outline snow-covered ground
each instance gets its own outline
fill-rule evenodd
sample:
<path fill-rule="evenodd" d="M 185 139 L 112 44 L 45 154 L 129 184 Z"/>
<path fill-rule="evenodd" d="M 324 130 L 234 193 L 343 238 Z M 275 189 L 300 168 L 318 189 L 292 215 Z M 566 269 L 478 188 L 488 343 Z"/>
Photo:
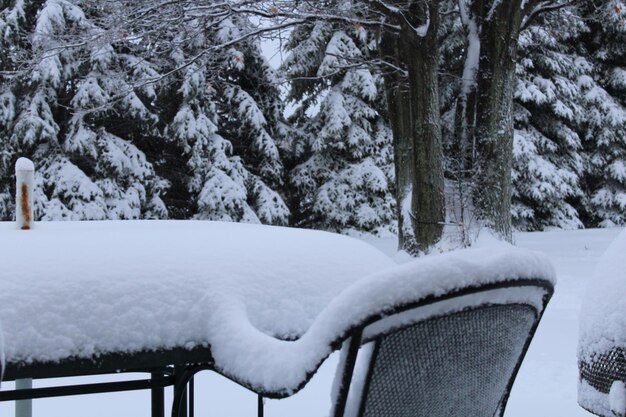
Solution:
<path fill-rule="evenodd" d="M 578 315 L 585 288 L 598 258 L 621 229 L 558 231 L 538 233 L 521 233 L 516 236 L 518 246 L 543 252 L 551 258 L 557 271 L 559 281 L 555 295 L 547 311 L 515 384 L 506 415 L 512 417 L 550 417 L 590 416 L 576 404 L 577 378 L 576 355 L 578 333 Z M 131 417 L 149 416 L 149 392 L 132 392 L 128 393 L 36 400 L 34 404 L 34 417 Z M 210 416 L 234 416 L 255 415 L 256 396 L 215 374 L 203 373 L 196 378 L 197 415 Z M 293 397 L 285 400 L 271 400 L 266 402 L 266 415 L 270 417 L 319 417 L 327 415 L 330 405 L 330 388 L 337 359 L 332 356 L 305 389 Z M 395 243 L 392 239 L 368 239 L 367 241 L 394 257 Z M 0 416 L 11 415 L 14 406 L 9 403 L 0 403 Z M 103 381 L 111 377 L 87 379 L 89 381 Z M 6 383 L 5 389 L 12 388 L 13 383 Z M 37 381 L 35 386 L 44 386 L 42 382 Z M 132 379 L 138 375 L 123 376 Z"/>

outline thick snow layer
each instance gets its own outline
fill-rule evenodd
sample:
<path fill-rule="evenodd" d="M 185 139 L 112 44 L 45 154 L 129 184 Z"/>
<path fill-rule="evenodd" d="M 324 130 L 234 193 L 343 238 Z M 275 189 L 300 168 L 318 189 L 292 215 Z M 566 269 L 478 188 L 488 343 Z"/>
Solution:
<path fill-rule="evenodd" d="M 580 361 L 589 362 L 596 355 L 608 352 L 615 348 L 626 348 L 626 301 L 623 296 L 626 292 L 626 230 L 624 230 L 615 239 L 599 260 L 588 286 L 586 296 L 581 310 L 578 355 Z M 623 403 L 626 399 L 616 400 L 618 396 L 617 386 L 611 388 L 611 395 L 598 392 L 584 381 L 579 381 L 578 401 L 583 407 L 603 415 L 609 415 L 608 410 L 616 406 L 618 411 L 626 408 Z M 614 414 L 624 416 L 624 411 Z"/>
<path fill-rule="evenodd" d="M 546 258 L 535 253 L 501 245 L 432 257 L 397 266 L 386 255 L 358 240 L 322 232 L 229 223 L 199 222 L 112 222 L 68 223 L 40 223 L 35 231 L 16 231 L 10 223 L 0 224 L 0 252 L 4 256 L 0 282 L 0 313 L 7 361 L 57 360 L 69 356 L 89 356 L 110 351 L 129 352 L 138 350 L 210 344 L 216 365 L 223 373 L 265 391 L 293 392 L 331 351 L 330 345 L 348 329 L 374 312 L 431 295 L 440 295 L 459 287 L 524 278 L 554 279 L 554 271 Z M 302 335 L 297 341 L 283 341 L 272 336 L 287 338 Z"/>
<path fill-rule="evenodd" d="M 581 300 L 585 297 L 585 288 L 600 257 L 622 228 L 580 230 L 515 233 L 516 244 L 523 248 L 540 251 L 549 257 L 556 269 L 559 280 L 557 288 L 539 327 L 517 377 L 505 413 L 507 417 L 588 417 L 592 415 L 577 404 L 578 369 L 577 364 L 578 321 Z M 35 414 L 39 411 L 49 416 L 82 417 L 109 417 L 113 415 L 125 416 L 150 417 L 150 390 L 119 393 L 41 399 L 34 402 Z M 331 405 L 331 387 L 340 355 L 337 351 L 326 360 L 306 387 L 294 396 L 279 400 L 265 399 L 265 415 L 276 417 L 313 417 L 328 416 Z M 214 372 L 202 372 L 195 377 L 197 415 L 256 415 L 257 395 Z M 137 379 L 146 375 L 124 374 L 92 377 L 34 381 L 36 388 L 44 385 L 109 382 L 124 379 Z M 397 239 L 392 236 L 376 237 L 365 235 L 360 238 L 377 247 L 400 263 L 413 261 L 406 253 L 397 254 Z M 0 402 L 0 415 L 12 415 L 15 405 L 11 402 Z M 166 390 L 166 409 L 171 403 L 171 390 Z M 2 389 L 12 389 L 15 383 L 4 381 Z"/>
<path fill-rule="evenodd" d="M 617 347 L 626 347 L 626 299 L 624 295 L 626 291 L 626 229 L 620 233 L 602 256 L 595 270 L 587 289 L 587 294 L 581 310 L 580 322 L 579 359 L 587 361 L 595 354 L 601 354 Z"/>
<path fill-rule="evenodd" d="M 10 361 L 55 360 L 72 355 L 85 356 L 111 351 L 125 351 L 206 343 L 208 317 L 241 302 L 243 318 L 261 331 L 284 337 L 302 334 L 322 308 L 340 291 L 354 281 L 394 263 L 386 255 L 358 240 L 329 233 L 272 227 L 214 222 L 82 222 L 38 223 L 35 231 L 17 231 L 11 223 L 0 223 L 0 252 L 3 257 L 0 284 L 0 320 L 4 329 L 6 358 Z"/>
<path fill-rule="evenodd" d="M 614 381 L 611 385 L 609 393 L 604 393 L 599 391 L 592 386 L 585 380 L 580 380 L 578 387 L 578 400 L 581 406 L 585 409 L 599 416 L 603 416 L 622 417 L 626 416 L 626 388 L 623 381 Z"/>
<path fill-rule="evenodd" d="M 289 391 L 295 389 L 319 364 L 331 351 L 330 345 L 347 330 L 374 313 L 384 311 L 394 305 L 401 305 L 433 295 L 442 295 L 458 288 L 496 282 L 527 278 L 539 278 L 554 280 L 554 272 L 549 262 L 541 255 L 506 246 L 484 250 L 468 250 L 419 260 L 372 274 L 356 282 L 341 293 L 322 311 L 305 334 L 296 342 L 282 342 L 268 337 L 247 326 L 242 326 L 244 317 L 242 307 L 231 303 L 217 314 L 212 316 L 213 321 L 210 326 L 218 331 L 211 335 L 212 351 L 217 364 L 223 372 L 247 383 L 271 391 Z M 250 341 L 242 345 L 241 340 Z"/>

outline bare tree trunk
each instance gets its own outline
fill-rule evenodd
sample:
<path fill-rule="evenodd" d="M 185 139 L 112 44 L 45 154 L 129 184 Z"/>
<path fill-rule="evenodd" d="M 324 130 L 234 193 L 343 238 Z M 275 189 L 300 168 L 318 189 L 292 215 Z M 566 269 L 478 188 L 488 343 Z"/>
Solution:
<path fill-rule="evenodd" d="M 438 34 L 439 19 L 438 0 L 418 0 L 411 2 L 406 16 L 407 20 L 400 35 L 406 40 L 404 55 L 408 69 L 413 127 L 413 139 L 414 173 L 412 199 L 413 226 L 417 244 L 419 250 L 426 250 L 442 238 L 445 211 L 443 165 L 438 84 L 438 61 L 439 57 Z"/>
<path fill-rule="evenodd" d="M 398 250 L 410 250 L 410 239 L 405 234 L 405 214 L 403 206 L 411 191 L 413 176 L 413 155 L 412 136 L 413 132 L 410 95 L 406 77 L 398 71 L 386 71 L 384 76 L 389 120 L 393 136 L 396 196 L 398 227 Z M 401 38 L 396 34 L 384 31 L 381 38 L 380 49 L 382 57 L 400 68 L 404 66 L 401 60 L 402 55 Z"/>
<path fill-rule="evenodd" d="M 439 51 L 438 39 L 439 19 L 438 0 L 389 0 L 383 8 L 379 3 L 379 11 L 387 15 L 390 21 L 401 27 L 400 33 L 383 33 L 381 40 L 381 53 L 396 65 L 406 68 L 408 75 L 407 79 L 396 73 L 385 75 L 389 115 L 394 136 L 396 179 L 400 237 L 400 247 L 406 249 L 408 241 L 403 229 L 404 222 L 402 204 L 407 198 L 408 190 L 412 188 L 411 201 L 411 221 L 415 239 L 413 251 L 426 251 L 441 239 L 445 214 L 444 185 L 439 99 L 438 67 Z M 406 82 L 407 90 L 402 88 Z"/>
<path fill-rule="evenodd" d="M 519 35 L 523 12 L 521 5 L 522 0 L 502 1 L 494 7 L 494 1 L 483 1 L 475 0 L 474 5 L 474 14 L 479 17 L 481 22 L 480 41 L 480 57 L 478 79 L 475 140 L 478 154 L 478 180 L 474 201 L 480 218 L 506 241 L 512 241 L 511 205 L 512 181 L 511 177 L 513 140 L 513 96 L 515 85 L 515 68 Z"/>

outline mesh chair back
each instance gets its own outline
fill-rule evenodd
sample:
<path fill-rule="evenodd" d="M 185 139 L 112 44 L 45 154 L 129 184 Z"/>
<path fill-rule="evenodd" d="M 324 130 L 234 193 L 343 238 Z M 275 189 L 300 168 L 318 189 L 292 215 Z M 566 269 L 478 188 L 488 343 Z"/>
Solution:
<path fill-rule="evenodd" d="M 589 362 L 583 361 L 579 361 L 579 371 L 580 379 L 586 382 L 596 390 L 605 394 L 609 394 L 612 384 L 616 381 L 626 381 L 626 349 L 620 348 L 614 348 L 602 354 L 596 354 Z"/>
<path fill-rule="evenodd" d="M 525 306 L 499 306 L 458 313 L 414 325 L 380 338 L 377 342 L 370 366 L 370 373 L 364 393 L 362 415 L 366 417 L 406 417 L 495 416 L 502 398 L 535 319 L 535 310 Z"/>
<path fill-rule="evenodd" d="M 520 303 L 492 305 L 483 304 L 452 313 L 436 315 L 416 322 L 402 324 L 372 335 L 367 326 L 356 334 L 349 343 L 353 359 L 346 353 L 339 372 L 344 374 L 333 413 L 334 417 L 449 417 L 453 416 L 492 417 L 503 413 L 511 386 L 542 312 L 538 307 Z M 367 354 L 359 353 L 356 375 L 352 375 L 359 346 L 363 343 L 368 343 L 372 350 Z"/>

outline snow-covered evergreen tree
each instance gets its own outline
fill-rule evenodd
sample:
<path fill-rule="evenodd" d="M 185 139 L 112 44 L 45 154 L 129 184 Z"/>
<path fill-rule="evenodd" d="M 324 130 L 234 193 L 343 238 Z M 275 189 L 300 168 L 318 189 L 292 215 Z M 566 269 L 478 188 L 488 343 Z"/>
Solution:
<path fill-rule="evenodd" d="M 394 217 L 393 176 L 391 133 L 384 119 L 384 89 L 381 78 L 373 73 L 364 63 L 370 56 L 375 44 L 370 34 L 358 24 L 342 26 L 326 22 L 318 22 L 294 30 L 288 45 L 290 54 L 284 65 L 284 71 L 292 81 L 290 96 L 299 106 L 292 118 L 298 131 L 291 149 L 293 165 L 290 174 L 290 184 L 293 190 L 292 206 L 296 217 L 295 225 L 337 231 L 359 230 L 371 232 L 381 228 L 390 228 Z"/>
<path fill-rule="evenodd" d="M 11 188 L 12 168 L 15 153 L 13 143 L 9 140 L 15 121 L 17 109 L 17 103 L 16 90 L 13 86 L 16 73 L 20 67 L 25 56 L 28 52 L 28 44 L 25 38 L 19 34 L 27 31 L 30 24 L 25 18 L 29 12 L 28 8 L 33 6 L 23 1 L 17 1 L 13 4 L 8 4 L 0 10 L 0 60 L 0 220 L 8 220 L 12 217 L 14 210 Z"/>
<path fill-rule="evenodd" d="M 69 119 L 63 147 L 66 153 L 82 171 L 90 172 L 89 179 L 100 191 L 107 219 L 162 218 L 167 216 L 167 210 L 159 195 L 167 183 L 155 175 L 154 168 L 140 148 L 151 140 L 157 141 L 156 126 L 158 119 L 150 104 L 158 98 L 154 85 L 148 84 L 142 88 L 133 89 L 133 84 L 138 84 L 143 80 L 158 76 L 158 69 L 141 57 L 133 54 L 135 47 L 121 32 L 112 43 L 98 43 L 89 49 L 89 58 L 80 66 L 74 93 L 70 102 L 73 112 Z M 98 14 L 106 12 L 99 8 Z"/>
<path fill-rule="evenodd" d="M 581 186 L 583 170 L 582 146 L 580 134 L 585 111 L 579 80 L 591 72 L 591 66 L 574 45 L 588 29 L 574 8 L 567 8 L 554 13 L 545 14 L 520 35 L 520 59 L 517 69 L 517 74 L 513 175 L 513 202 L 512 213 L 515 227 L 524 230 L 541 230 L 547 227 L 578 228 L 583 226 L 578 209 L 583 193 Z"/>
<path fill-rule="evenodd" d="M 608 226 L 626 223 L 626 4 L 618 0 L 609 1 L 590 1 L 581 6 L 583 16 L 589 20 L 591 29 L 585 43 L 587 50 L 591 53 L 594 64 L 593 75 L 579 80 L 587 106 L 585 145 L 587 157 L 587 191 L 589 198 L 587 205 L 590 215 L 590 225 Z"/>
<path fill-rule="evenodd" d="M 0 14 L 3 52 L 0 98 L 1 111 L 0 130 L 3 136 L 0 163 L 0 217 L 12 217 L 11 179 L 12 163 L 20 155 L 31 157 L 37 166 L 36 214 L 43 219 L 110 219 L 188 217 L 283 224 L 288 223 L 289 211 L 280 193 L 285 178 L 277 143 L 286 140 L 289 131 L 282 118 L 282 105 L 275 77 L 261 53 L 257 38 L 235 42 L 243 32 L 253 29 L 243 15 L 226 19 L 199 15 L 174 28 L 163 24 L 159 12 L 175 18 L 186 11 L 173 7 L 156 10 L 147 2 L 121 3 L 75 2 L 67 0 L 18 0 Z M 131 10 L 138 10 L 160 27 L 157 34 L 126 18 Z M 225 42 L 231 42 L 231 49 L 214 47 Z M 224 11 L 224 6 L 216 5 L 216 10 Z M 28 63 L 32 71 L 22 68 Z"/>
<path fill-rule="evenodd" d="M 175 93 L 178 99 L 178 107 L 172 120 L 167 127 L 166 136 L 187 155 L 187 163 L 191 176 L 186 183 L 191 197 L 196 203 L 195 217 L 205 219 L 252 222 L 284 225 L 288 223 L 289 211 L 279 192 L 284 174 L 277 143 L 286 133 L 282 120 L 282 107 L 272 71 L 262 56 L 257 41 L 253 40 L 232 47 L 218 55 L 206 55 L 189 65 L 185 64 L 203 48 L 237 39 L 248 23 L 244 18 L 223 19 L 215 30 L 199 31 L 189 43 L 182 39 L 175 43 L 182 45 L 171 54 L 171 63 L 174 67 L 185 67 Z M 202 25 L 201 21 L 192 21 L 190 25 Z"/>
<path fill-rule="evenodd" d="M 514 227 L 524 230 L 542 230 L 548 227 L 571 228 L 624 222 L 624 120 L 624 84 L 620 84 L 624 63 L 624 25 L 620 1 L 598 1 L 561 8 L 539 16 L 521 33 L 515 97 L 515 126 L 513 164 L 513 197 L 512 211 Z M 466 167 L 458 161 L 460 148 L 458 123 L 463 122 L 457 106 L 465 83 L 464 66 L 458 57 L 466 55 L 467 41 L 459 48 L 458 16 L 448 13 L 442 21 L 442 102 L 449 178 L 458 180 L 454 169 Z M 463 174 L 462 179 L 471 186 L 472 174 Z M 469 36 L 467 26 L 460 31 Z"/>
<path fill-rule="evenodd" d="M 224 121 L 222 129 L 237 151 L 249 172 L 248 181 L 248 196 L 257 216 L 263 223 L 274 224 L 288 224 L 290 213 L 281 193 L 284 188 L 285 174 L 279 147 L 289 140 L 291 130 L 284 120 L 284 107 L 279 88 L 280 80 L 263 54 L 258 41 L 240 43 L 241 62 L 237 62 L 228 73 L 223 90 L 225 98 L 223 103 L 224 113 Z M 253 30 L 249 20 L 242 18 L 234 19 L 239 29 L 249 31 Z M 237 36 L 237 33 L 228 33 L 231 38 Z"/>
<path fill-rule="evenodd" d="M 32 71 L 16 74 L 10 88 L 15 94 L 15 117 L 8 137 L 12 145 L 14 153 L 31 157 L 38 167 L 36 182 L 40 185 L 36 188 L 35 207 L 39 215 L 45 215 L 48 199 L 42 186 L 45 178 L 54 178 L 65 184 L 69 177 L 59 178 L 56 174 L 62 172 L 59 166 L 65 163 L 72 165 L 63 155 L 59 139 L 61 130 L 56 113 L 64 109 L 60 104 L 68 105 L 67 98 L 67 88 L 76 72 L 76 58 L 74 50 L 60 49 L 58 53 L 44 55 L 45 48 L 58 46 L 58 36 L 68 30 L 80 30 L 85 24 L 84 13 L 74 5 L 67 2 L 53 0 L 44 2 L 29 2 L 15 5 L 21 7 L 22 21 L 27 24 L 17 36 L 21 37 L 24 48 L 22 58 L 22 66 L 27 63 L 29 58 L 34 64 Z M 85 196 L 81 189 L 84 182 L 82 176 L 74 176 L 78 200 Z M 29 35 L 33 41 L 30 45 L 24 38 Z"/>
<path fill-rule="evenodd" d="M 61 0 L 48 0 L 43 2 L 16 2 L 15 15 L 22 16 L 16 21 L 25 23 L 11 45 L 23 45 L 22 64 L 32 63 L 32 70 L 19 73 L 3 86 L 3 94 L 14 94 L 14 119 L 7 124 L 11 146 L 11 159 L 23 155 L 31 157 L 37 166 L 35 206 L 38 217 L 48 220 L 61 219 L 118 219 L 164 217 L 167 211 L 158 196 L 165 183 L 157 177 L 150 163 L 133 142 L 143 129 L 129 126 L 149 126 L 155 119 L 130 87 L 134 78 L 140 78 L 144 69 L 143 61 L 124 52 L 123 37 L 108 42 L 103 38 L 96 43 L 84 43 L 67 48 L 67 43 L 109 30 L 97 26 L 91 19 L 94 13 L 107 13 L 100 5 L 91 10 L 79 7 L 91 5 Z M 120 94 L 120 101 L 111 99 Z"/>

